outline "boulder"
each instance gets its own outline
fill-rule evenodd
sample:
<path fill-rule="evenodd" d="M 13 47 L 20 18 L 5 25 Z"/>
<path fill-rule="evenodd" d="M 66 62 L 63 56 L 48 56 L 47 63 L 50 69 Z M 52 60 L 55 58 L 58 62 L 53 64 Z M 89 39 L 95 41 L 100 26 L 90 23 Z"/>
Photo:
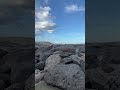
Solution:
<path fill-rule="evenodd" d="M 49 70 L 53 68 L 58 64 L 60 63 L 61 57 L 58 55 L 51 55 L 51 57 L 50 55 L 46 61 L 45 65 L 45 69 L 43 70 Z"/>
<path fill-rule="evenodd" d="M 35 83 L 36 83 L 40 82 L 43 78 L 44 76 L 44 72 L 37 69 L 35 71 Z"/>
<path fill-rule="evenodd" d="M 44 80 L 45 80 L 47 84 L 55 86 L 60 88 L 64 90 L 84 90 L 85 88 L 85 77 L 84 73 L 80 68 L 78 65 L 74 64 L 65 65 L 63 64 L 59 64 L 51 70 L 45 73 Z"/>
<path fill-rule="evenodd" d="M 45 65 L 45 61 L 42 61 L 40 62 L 35 65 L 35 69 L 44 70 Z"/>
<path fill-rule="evenodd" d="M 61 90 L 61 89 L 48 85 L 43 81 L 38 82 L 40 83 L 35 84 L 35 90 Z"/>

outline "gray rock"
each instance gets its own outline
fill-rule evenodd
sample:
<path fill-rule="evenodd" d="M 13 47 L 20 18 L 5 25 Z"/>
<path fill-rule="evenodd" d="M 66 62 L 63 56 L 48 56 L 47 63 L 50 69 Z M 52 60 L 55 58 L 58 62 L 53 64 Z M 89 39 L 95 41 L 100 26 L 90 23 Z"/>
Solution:
<path fill-rule="evenodd" d="M 84 55 L 80 57 L 77 55 L 71 55 L 70 58 L 74 61 L 76 61 L 84 72 L 85 72 L 85 56 Z"/>
<path fill-rule="evenodd" d="M 44 72 L 37 69 L 35 71 L 35 83 L 36 83 L 40 82 L 43 78 L 44 76 Z"/>
<path fill-rule="evenodd" d="M 39 61 L 45 61 L 49 56 L 53 54 L 53 51 L 46 51 L 48 52 L 43 52 L 39 54 Z"/>
<path fill-rule="evenodd" d="M 45 65 L 45 61 L 42 61 L 40 62 L 35 65 L 35 69 L 44 70 Z"/>
<path fill-rule="evenodd" d="M 58 64 L 60 63 L 61 57 L 58 55 L 52 55 L 49 57 L 48 58 L 46 61 L 44 70 L 49 70 L 53 68 Z"/>
<path fill-rule="evenodd" d="M 61 57 L 63 58 L 68 57 L 74 53 L 66 52 L 64 52 L 60 54 L 60 58 Z"/>
<path fill-rule="evenodd" d="M 74 64 L 64 65 L 65 64 L 60 64 L 58 65 L 51 70 L 45 73 L 44 79 L 47 83 L 48 84 L 58 87 L 59 87 L 64 90 L 84 90 L 85 88 L 85 77 L 84 73 L 80 68 L 78 65 Z"/>
<path fill-rule="evenodd" d="M 61 89 L 48 85 L 43 81 L 38 82 L 40 83 L 35 84 L 35 90 L 61 90 Z M 34 89 L 33 88 L 33 90 L 34 90 Z"/>

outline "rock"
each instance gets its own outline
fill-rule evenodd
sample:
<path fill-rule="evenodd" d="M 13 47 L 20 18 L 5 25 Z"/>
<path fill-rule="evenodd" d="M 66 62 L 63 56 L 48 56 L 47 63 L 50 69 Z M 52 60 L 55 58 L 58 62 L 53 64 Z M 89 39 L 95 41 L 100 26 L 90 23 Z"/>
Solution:
<path fill-rule="evenodd" d="M 106 85 L 107 81 L 108 83 L 109 78 L 107 74 L 100 72 L 100 69 L 98 68 L 94 69 L 92 69 L 86 70 L 86 76 L 89 77 L 89 78 L 91 82 L 95 82 L 97 84 L 101 85 L 102 86 Z M 93 84 L 94 84 L 95 83 L 93 83 Z"/>
<path fill-rule="evenodd" d="M 67 57 L 73 54 L 69 52 L 64 52 L 60 54 L 60 57 L 63 58 Z"/>
<path fill-rule="evenodd" d="M 45 65 L 45 61 L 42 61 L 40 62 L 35 65 L 35 69 L 44 70 Z"/>
<path fill-rule="evenodd" d="M 53 54 L 53 51 L 47 51 L 49 52 L 45 52 L 39 53 L 39 61 L 45 61 L 49 56 Z"/>
<path fill-rule="evenodd" d="M 61 57 L 58 55 L 52 55 L 49 57 L 48 58 L 46 61 L 45 65 L 45 69 L 43 70 L 49 70 L 53 68 L 59 63 L 60 63 Z"/>
<path fill-rule="evenodd" d="M 72 55 L 69 57 L 64 58 L 59 62 L 66 64 L 76 64 L 80 66 L 83 71 L 85 71 L 85 56 L 84 58 L 80 57 L 77 55 Z"/>
<path fill-rule="evenodd" d="M 6 85 L 6 86 L 10 85 L 11 81 L 10 83 L 10 75 L 6 73 L 0 73 L 0 80 L 3 80 Z"/>
<path fill-rule="evenodd" d="M 85 77 L 84 73 L 80 68 L 78 65 L 74 64 L 65 65 L 63 64 L 59 64 L 51 70 L 45 73 L 44 80 L 45 80 L 47 84 L 52 85 L 58 87 L 59 87 L 64 90 L 84 90 L 85 88 Z"/>
<path fill-rule="evenodd" d="M 84 55 L 80 57 L 77 55 L 71 55 L 70 58 L 74 61 L 76 61 L 84 72 L 85 72 L 85 56 Z"/>
<path fill-rule="evenodd" d="M 0 80 L 0 90 L 4 90 L 5 88 L 5 84 L 3 80 Z"/>
<path fill-rule="evenodd" d="M 52 54 L 59 54 L 59 55 L 64 52 L 62 51 L 56 51 Z"/>
<path fill-rule="evenodd" d="M 55 87 L 48 85 L 43 81 L 38 82 L 40 83 L 35 84 L 35 90 L 62 90 Z"/>
<path fill-rule="evenodd" d="M 14 66 L 13 64 L 13 66 L 11 70 L 12 70 L 11 73 L 11 83 L 14 83 L 23 82 L 34 72 L 35 68 L 34 69 L 35 65 L 35 64 L 31 62 L 25 62 L 25 60 L 22 64 L 22 61 L 20 64 L 20 62 L 15 64 Z"/>
<path fill-rule="evenodd" d="M 60 63 L 67 64 L 78 64 L 78 63 L 73 61 L 70 57 L 66 57 L 66 58 L 61 59 Z"/>
<path fill-rule="evenodd" d="M 62 45 L 57 47 L 56 48 L 55 46 L 54 51 L 60 51 L 67 52 L 75 54 L 76 53 L 76 49 L 70 45 Z"/>
<path fill-rule="evenodd" d="M 42 52 L 46 52 L 52 49 L 53 47 L 53 45 L 39 45 L 39 47 L 36 51 L 36 53 Z"/>
<path fill-rule="evenodd" d="M 6 55 L 7 53 L 8 55 L 8 52 L 2 49 L 0 49 L 0 58 Z"/>
<path fill-rule="evenodd" d="M 25 82 L 25 90 L 34 90 L 35 88 L 35 73 L 33 73 Z"/>
<path fill-rule="evenodd" d="M 43 78 L 44 76 L 44 72 L 37 69 L 35 71 L 35 83 L 36 83 L 40 82 Z"/>
<path fill-rule="evenodd" d="M 13 84 L 4 90 L 24 90 L 24 87 L 23 83 L 15 83 Z"/>

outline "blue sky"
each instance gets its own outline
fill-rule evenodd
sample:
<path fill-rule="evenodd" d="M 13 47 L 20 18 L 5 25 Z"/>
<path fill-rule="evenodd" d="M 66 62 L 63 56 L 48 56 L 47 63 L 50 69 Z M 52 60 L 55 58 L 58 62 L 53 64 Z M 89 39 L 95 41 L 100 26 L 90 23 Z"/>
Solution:
<path fill-rule="evenodd" d="M 46 41 L 54 43 L 60 43 L 75 44 L 84 43 L 85 41 L 85 4 L 84 6 L 85 2 L 84 0 L 36 0 L 35 5 L 36 10 L 35 11 L 35 40 L 38 41 Z"/>

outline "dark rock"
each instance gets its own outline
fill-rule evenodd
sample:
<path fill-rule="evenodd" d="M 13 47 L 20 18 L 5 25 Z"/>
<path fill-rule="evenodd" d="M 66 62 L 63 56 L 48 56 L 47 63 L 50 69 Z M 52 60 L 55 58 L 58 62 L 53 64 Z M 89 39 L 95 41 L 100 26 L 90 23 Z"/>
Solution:
<path fill-rule="evenodd" d="M 35 69 L 43 70 L 45 66 L 45 61 L 42 61 L 40 62 L 35 65 Z"/>
<path fill-rule="evenodd" d="M 0 90 L 4 90 L 5 88 L 5 84 L 3 80 L 0 80 Z"/>
<path fill-rule="evenodd" d="M 14 83 L 23 82 L 34 72 L 35 68 L 34 69 L 35 65 L 36 64 L 29 62 L 24 62 L 22 63 L 18 63 L 17 65 L 17 63 L 13 66 L 11 70 L 12 70 L 11 73 L 11 83 Z"/>
<path fill-rule="evenodd" d="M 24 87 L 23 83 L 15 83 L 13 84 L 4 90 L 24 90 Z"/>

